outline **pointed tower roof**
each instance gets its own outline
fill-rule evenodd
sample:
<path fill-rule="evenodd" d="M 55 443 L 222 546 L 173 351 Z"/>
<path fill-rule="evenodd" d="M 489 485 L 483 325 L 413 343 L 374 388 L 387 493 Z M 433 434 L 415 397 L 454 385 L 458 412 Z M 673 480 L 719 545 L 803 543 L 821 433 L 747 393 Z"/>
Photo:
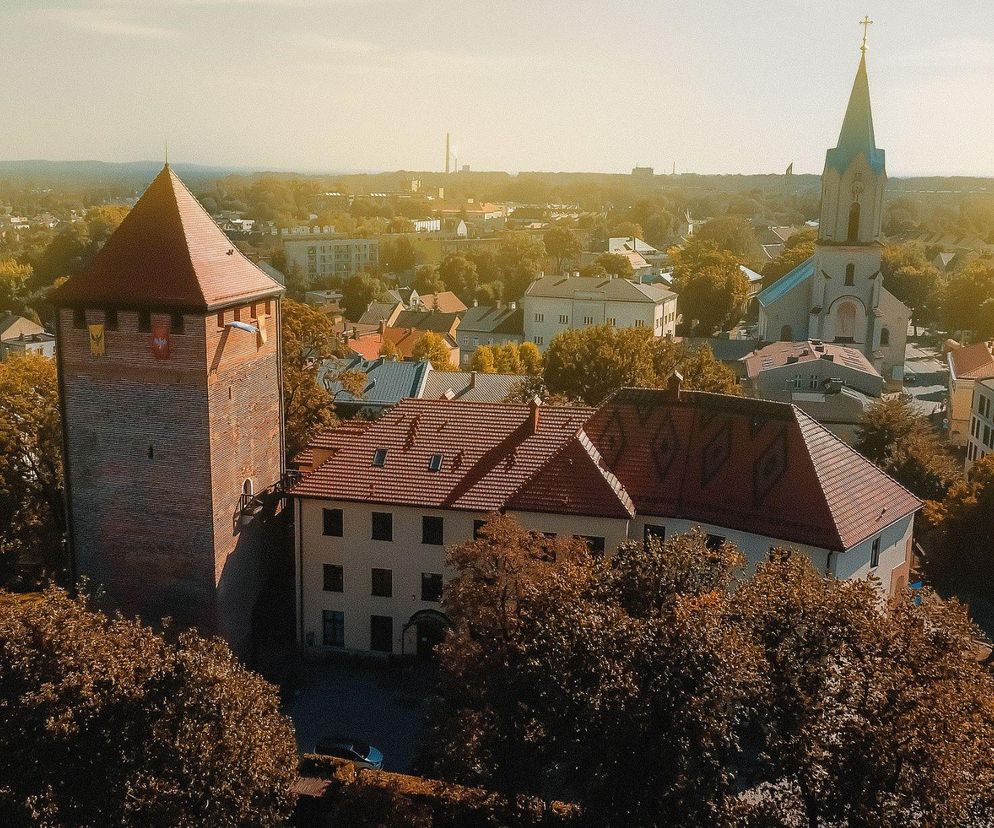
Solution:
<path fill-rule="evenodd" d="M 884 171 L 884 151 L 876 147 L 872 117 L 868 79 L 864 51 L 860 60 L 838 142 L 837 147 L 827 152 L 826 165 L 834 168 L 842 173 L 858 155 L 863 154 L 876 174 Z"/>
<path fill-rule="evenodd" d="M 57 306 L 79 307 L 87 306 L 209 312 L 227 306 L 279 294 L 283 289 L 239 251 L 176 175 L 167 163 L 84 271 L 49 293 L 49 300 Z"/>

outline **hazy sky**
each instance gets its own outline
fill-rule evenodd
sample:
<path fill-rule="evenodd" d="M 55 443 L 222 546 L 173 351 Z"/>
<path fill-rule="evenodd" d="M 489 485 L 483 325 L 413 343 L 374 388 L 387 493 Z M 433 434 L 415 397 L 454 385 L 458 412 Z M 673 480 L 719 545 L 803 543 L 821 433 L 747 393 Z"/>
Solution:
<path fill-rule="evenodd" d="M 242 0 L 0 0 L 0 158 L 135 160 L 160 158 L 167 139 L 172 160 L 310 170 L 438 169 L 444 162 L 444 132 L 451 130 L 460 160 L 476 169 L 628 171 L 635 163 L 695 172 L 780 172 L 792 160 L 798 172 L 821 172 L 826 147 L 835 143 L 859 55 L 860 17 L 871 14 L 869 70 L 878 143 L 887 150 L 889 174 L 994 174 L 994 17 L 991 0 L 721 0 Z"/>

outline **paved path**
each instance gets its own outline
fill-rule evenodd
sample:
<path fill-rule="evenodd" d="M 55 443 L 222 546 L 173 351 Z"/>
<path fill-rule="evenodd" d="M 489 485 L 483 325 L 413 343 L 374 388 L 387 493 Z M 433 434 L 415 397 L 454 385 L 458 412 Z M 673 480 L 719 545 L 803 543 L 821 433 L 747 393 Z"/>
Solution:
<path fill-rule="evenodd" d="M 910 374 L 915 376 L 915 380 L 912 384 L 906 380 L 904 390 L 912 399 L 912 403 L 925 415 L 941 422 L 941 414 L 945 411 L 948 379 L 948 369 L 938 350 L 934 348 L 909 343 L 906 348 L 905 374 L 906 378 Z"/>

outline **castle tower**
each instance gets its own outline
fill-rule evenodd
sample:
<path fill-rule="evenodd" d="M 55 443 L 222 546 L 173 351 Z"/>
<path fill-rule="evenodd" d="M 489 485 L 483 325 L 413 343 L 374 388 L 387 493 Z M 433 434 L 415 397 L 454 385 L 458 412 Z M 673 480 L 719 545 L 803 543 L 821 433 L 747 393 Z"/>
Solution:
<path fill-rule="evenodd" d="M 280 481 L 284 465 L 280 374 L 280 286 L 249 261 L 231 243 L 167 164 L 84 272 L 69 279 L 49 296 L 58 310 L 57 349 L 65 438 L 65 461 L 71 545 L 76 572 L 105 589 L 108 604 L 155 622 L 168 615 L 180 626 L 193 625 L 226 638 L 236 650 L 244 651 L 250 639 L 252 612 L 269 550 L 260 514 L 267 494 Z"/>

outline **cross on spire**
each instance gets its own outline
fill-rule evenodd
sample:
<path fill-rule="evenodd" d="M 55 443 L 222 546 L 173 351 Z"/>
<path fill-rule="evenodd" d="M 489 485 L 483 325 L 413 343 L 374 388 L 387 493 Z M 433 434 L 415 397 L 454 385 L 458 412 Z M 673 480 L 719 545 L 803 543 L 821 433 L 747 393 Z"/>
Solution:
<path fill-rule="evenodd" d="M 865 53 L 867 49 L 868 28 L 873 22 L 867 14 L 859 24 L 864 28 L 862 43 L 860 48 L 863 53 Z"/>

